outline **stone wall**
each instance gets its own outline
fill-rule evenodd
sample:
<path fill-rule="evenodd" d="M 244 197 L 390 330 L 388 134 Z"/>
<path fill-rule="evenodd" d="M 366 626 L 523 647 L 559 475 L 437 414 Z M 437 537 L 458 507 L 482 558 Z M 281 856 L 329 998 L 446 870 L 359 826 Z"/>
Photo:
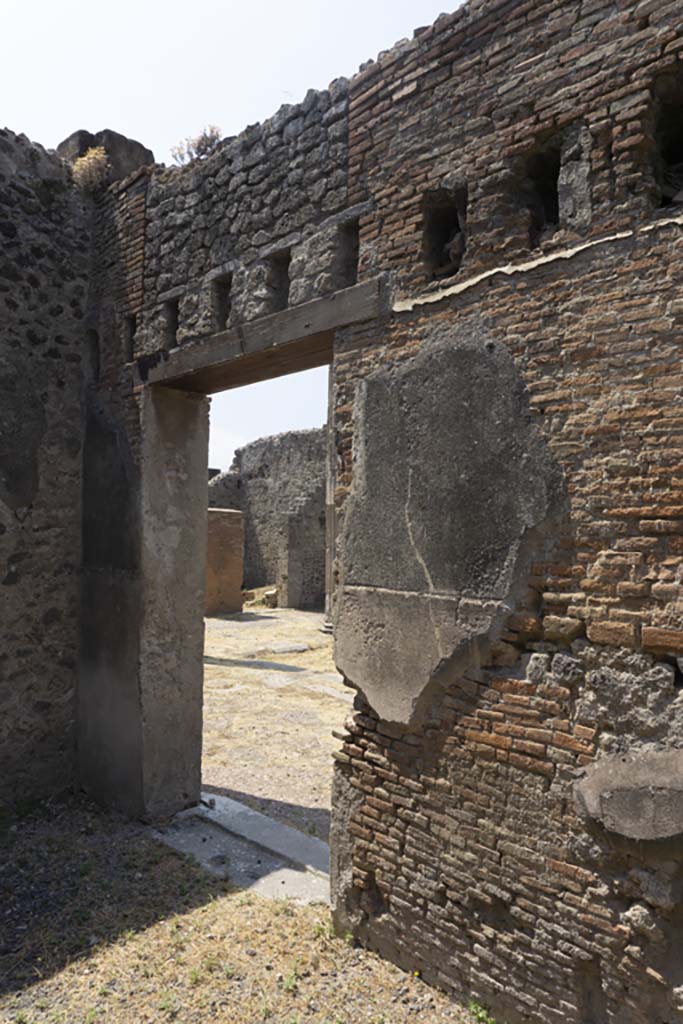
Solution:
<path fill-rule="evenodd" d="M 271 315 L 258 341 L 264 377 L 284 364 L 264 359 L 280 313 L 306 328 L 307 310 L 283 311 L 365 280 L 379 279 L 382 313 L 367 325 L 336 329 L 333 347 L 337 659 L 357 697 L 337 759 L 332 833 L 337 926 L 463 999 L 475 998 L 508 1024 L 648 1024 L 681 1018 L 683 907 L 681 788 L 683 613 L 683 447 L 680 256 L 683 222 L 683 33 L 673 0 L 472 0 L 364 67 L 350 83 L 340 81 L 221 145 L 211 157 L 181 169 L 149 168 L 110 187 L 97 201 L 91 307 L 99 338 L 92 352 L 85 435 L 81 771 L 100 797 L 135 813 L 170 812 L 197 799 L 201 657 L 199 550 L 206 467 L 206 402 L 186 390 L 144 385 L 153 365 L 193 352 L 244 355 L 244 322 Z M 61 736 L 70 745 L 69 633 L 49 609 L 68 610 L 79 441 L 67 428 L 79 405 L 72 377 L 40 378 L 39 398 L 59 387 L 67 397 L 44 422 L 36 411 L 31 437 L 59 433 L 39 471 L 51 482 L 49 514 L 65 520 L 45 533 L 48 573 L 28 579 L 23 618 L 12 604 L 12 664 L 49 628 L 65 657 L 48 644 L 32 652 L 41 686 L 59 670 Z M 57 235 L 53 252 L 66 279 L 78 265 L 79 211 L 45 203 L 55 189 L 4 189 Z M 32 381 L 42 334 L 11 338 L 17 395 Z M 47 737 L 46 699 L 13 701 L 10 727 L 28 707 Z M 29 281 L 34 253 L 10 266 L 11 301 Z M 23 517 L 3 499 L 3 525 L 18 553 Z M 255 452 L 249 486 L 268 494 L 268 460 Z M 39 317 L 76 317 L 78 295 L 59 308 L 41 299 Z M 17 487 L 31 517 L 42 507 L 21 471 Z M 30 563 L 8 562 L 9 588 Z"/>
<path fill-rule="evenodd" d="M 245 586 L 251 588 L 273 584 L 278 587 L 279 601 L 282 607 L 322 608 L 325 597 L 325 497 L 326 475 L 326 429 L 295 431 L 261 439 L 237 450 L 232 469 L 209 482 L 209 507 L 238 508 L 245 513 Z"/>
<path fill-rule="evenodd" d="M 3 641 L 0 656 L 0 803 L 28 801 L 71 785 L 74 775 L 79 599 L 81 455 L 82 438 L 81 407 L 82 374 L 91 372 L 98 353 L 84 326 L 87 297 L 87 265 L 90 243 L 89 217 L 64 165 L 37 145 L 6 130 L 0 132 L 0 304 L 2 311 L 0 337 L 0 617 Z"/>
<path fill-rule="evenodd" d="M 359 211 L 347 210 L 346 193 L 348 83 L 341 78 L 323 92 L 310 91 L 301 105 L 284 105 L 273 118 L 221 143 L 212 156 L 185 168 L 157 169 L 151 180 L 147 203 L 144 319 L 135 342 L 139 353 L 157 352 L 160 341 L 166 349 L 186 344 L 244 321 L 300 303 L 355 282 L 357 250 L 355 228 Z"/>

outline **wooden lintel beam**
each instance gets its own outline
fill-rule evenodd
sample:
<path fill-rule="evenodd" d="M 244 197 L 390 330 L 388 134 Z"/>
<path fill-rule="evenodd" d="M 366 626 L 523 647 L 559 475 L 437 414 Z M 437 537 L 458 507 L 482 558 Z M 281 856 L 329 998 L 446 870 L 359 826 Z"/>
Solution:
<path fill-rule="evenodd" d="M 337 328 L 374 319 L 379 314 L 379 279 L 374 279 L 308 303 L 240 325 L 233 329 L 212 336 L 204 341 L 172 350 L 167 358 L 149 371 L 148 382 L 207 394 L 259 380 L 331 362 L 334 332 Z"/>

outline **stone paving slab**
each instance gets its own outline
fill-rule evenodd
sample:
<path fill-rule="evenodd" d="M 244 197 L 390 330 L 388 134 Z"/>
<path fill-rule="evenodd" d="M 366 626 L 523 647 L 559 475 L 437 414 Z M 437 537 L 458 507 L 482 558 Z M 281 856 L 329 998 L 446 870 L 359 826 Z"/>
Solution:
<path fill-rule="evenodd" d="M 285 857 L 307 869 L 329 875 L 329 848 L 327 844 L 275 820 L 239 802 L 223 796 L 204 793 L 202 797 L 202 803 L 193 813 L 229 831 L 261 846 L 270 851 Z"/>
<path fill-rule="evenodd" d="M 299 903 L 329 903 L 329 850 L 327 845 L 272 820 L 235 801 L 206 795 L 204 799 L 216 806 L 208 807 L 203 804 L 180 814 L 167 826 L 150 830 L 154 837 L 179 852 L 194 857 L 207 872 L 226 879 L 237 888 L 246 890 L 267 898 L 292 899 Z"/>

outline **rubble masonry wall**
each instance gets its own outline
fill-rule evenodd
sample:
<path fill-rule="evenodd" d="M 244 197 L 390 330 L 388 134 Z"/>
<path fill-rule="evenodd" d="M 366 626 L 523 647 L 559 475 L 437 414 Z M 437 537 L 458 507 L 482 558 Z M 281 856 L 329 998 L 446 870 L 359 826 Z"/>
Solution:
<path fill-rule="evenodd" d="M 83 376 L 92 372 L 85 326 L 90 225 L 84 203 L 61 162 L 25 138 L 6 130 L 0 132 L 0 304 L 3 312 L 0 351 L 0 613 L 3 641 L 0 656 L 0 804 L 26 801 L 67 788 L 74 779 L 79 602 L 81 454 L 82 438 L 81 390 Z"/>
<path fill-rule="evenodd" d="M 392 388 L 400 370 L 411 383 L 394 389 L 420 432 L 434 422 L 420 395 L 443 392 L 443 380 L 434 381 L 434 340 L 470 338 L 476 360 L 452 382 L 445 431 L 432 430 L 434 467 L 457 454 L 463 486 L 449 470 L 448 488 L 416 495 L 404 487 L 385 508 L 387 529 L 404 530 L 424 581 L 407 592 L 433 612 L 442 596 L 429 581 L 437 579 L 437 549 L 422 544 L 459 516 L 476 535 L 490 507 L 476 501 L 476 469 L 488 494 L 495 468 L 491 439 L 501 435 L 483 428 L 478 450 L 449 445 L 458 416 L 485 426 L 491 403 L 471 367 L 506 352 L 492 384 L 512 381 L 518 397 L 512 420 L 520 438 L 537 438 L 554 471 L 528 481 L 539 520 L 525 519 L 524 472 L 514 475 L 515 520 L 529 560 L 515 560 L 515 586 L 496 595 L 495 615 L 478 591 L 485 574 L 471 565 L 473 586 L 451 587 L 448 597 L 459 627 L 466 616 L 491 623 L 461 661 L 443 660 L 401 681 L 409 700 L 388 710 L 344 655 L 349 683 L 359 692 L 336 763 L 333 829 L 334 897 L 337 925 L 462 999 L 474 997 L 508 1024 L 674 1022 L 683 1010 L 681 830 L 669 832 L 644 796 L 643 817 L 649 822 L 646 841 L 579 814 L 574 784 L 611 757 L 643 759 L 681 748 L 683 449 L 679 205 L 662 206 L 661 112 L 681 102 L 683 35 L 673 1 L 627 0 L 472 0 L 343 81 L 223 143 L 211 157 L 182 169 L 148 169 L 111 187 L 98 204 L 90 325 L 99 332 L 101 377 L 89 391 L 85 466 L 107 465 L 99 482 L 91 473 L 85 505 L 84 605 L 110 620 L 112 607 L 132 634 L 130 723 L 146 720 L 138 754 L 148 807 L 192 801 L 198 782 L 167 762 L 164 740 L 183 717 L 165 694 L 182 669 L 193 677 L 185 652 L 168 643 L 193 607 L 150 590 L 155 556 L 172 582 L 184 579 L 162 554 L 167 548 L 139 550 L 146 510 L 145 442 L 158 489 L 153 512 L 169 530 L 196 512 L 181 483 L 191 477 L 202 491 L 205 405 L 187 394 L 143 387 L 149 364 L 228 327 L 379 276 L 383 295 L 382 317 L 366 326 L 338 330 L 334 339 L 337 589 L 351 578 L 371 609 L 403 578 L 367 552 L 367 577 L 351 576 L 351 511 L 362 504 L 360 469 L 370 462 L 403 479 L 391 424 L 363 415 L 367 396 Z M 56 447 L 66 520 L 54 535 L 63 567 L 74 550 L 76 455 L 64 431 Z M 419 647 L 423 633 L 408 615 L 386 638 L 388 618 L 365 616 L 363 630 L 398 653 Z M 96 543 L 99 518 L 118 495 L 129 530 L 119 534 L 118 548 Z M 104 758 L 115 790 L 121 751 L 110 727 L 111 754 Z M 76 415 L 76 389 L 48 421 Z M 675 804 L 675 780 L 661 778 L 653 788 Z M 179 437 L 192 436 L 187 459 L 173 460 Z M 13 657 L 20 657 L 23 624 L 14 627 Z M 100 644 L 96 657 L 108 665 L 115 650 Z M 103 636 L 103 622 L 86 621 L 89 636 Z M 3 505 L 13 539 L 21 534 Z M 110 750 L 94 735 L 92 751 Z"/>

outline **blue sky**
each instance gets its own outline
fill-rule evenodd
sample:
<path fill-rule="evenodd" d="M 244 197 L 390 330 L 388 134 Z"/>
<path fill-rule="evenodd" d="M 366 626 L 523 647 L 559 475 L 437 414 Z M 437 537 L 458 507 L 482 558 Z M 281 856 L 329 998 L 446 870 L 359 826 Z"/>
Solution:
<path fill-rule="evenodd" d="M 51 149 L 75 130 L 110 128 L 137 139 L 153 150 L 158 161 L 171 163 L 170 147 L 208 124 L 216 124 L 226 136 L 273 114 L 281 104 L 300 101 L 309 88 L 325 88 L 336 76 L 350 77 L 363 62 L 459 4 L 456 0 L 259 0 L 249 3 L 218 0 L 118 0 L 112 5 L 87 0 L 2 0 L 4 40 L 1 74 L 4 124 Z M 234 447 L 266 434 L 324 423 L 327 403 L 327 370 L 321 369 L 225 393 L 213 398 L 210 464 L 227 469 Z"/>

